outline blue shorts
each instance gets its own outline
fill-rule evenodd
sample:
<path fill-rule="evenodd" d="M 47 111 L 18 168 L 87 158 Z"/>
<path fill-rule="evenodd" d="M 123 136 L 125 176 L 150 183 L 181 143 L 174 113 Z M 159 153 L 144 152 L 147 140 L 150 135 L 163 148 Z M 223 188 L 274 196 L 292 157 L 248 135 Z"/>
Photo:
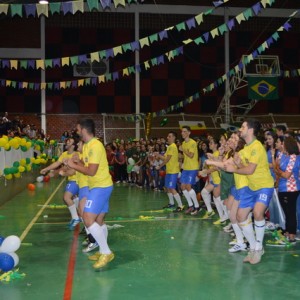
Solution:
<path fill-rule="evenodd" d="M 79 187 L 77 183 L 75 182 L 77 181 L 68 181 L 66 186 L 65 188 L 65 192 L 68 192 L 72 194 L 73 195 L 77 195 L 79 191 Z"/>
<path fill-rule="evenodd" d="M 244 187 L 239 189 L 235 189 L 237 188 L 234 186 L 232 187 L 231 188 L 230 194 L 234 197 L 234 200 L 239 201 L 244 198 L 243 194 L 248 192 L 247 191 L 248 187 Z"/>
<path fill-rule="evenodd" d="M 89 191 L 84 209 L 84 212 L 87 212 L 92 213 L 97 215 L 101 213 L 107 213 L 109 210 L 109 202 L 112 191 L 113 190 L 113 186 L 109 186 L 111 187 L 99 188 L 94 188 L 90 190 Z"/>
<path fill-rule="evenodd" d="M 178 173 L 174 174 L 166 174 L 165 179 L 165 187 L 171 189 L 176 189 L 178 174 Z"/>
<path fill-rule="evenodd" d="M 196 177 L 198 173 L 198 170 L 182 170 L 180 181 L 183 184 L 187 184 L 194 185 L 196 182 Z"/>
<path fill-rule="evenodd" d="M 273 196 L 274 190 L 274 188 L 263 188 L 256 191 L 252 191 L 249 187 L 244 187 L 246 188 L 242 188 L 243 192 L 240 196 L 241 196 L 239 207 L 240 208 L 253 208 L 257 202 L 263 203 L 267 208 Z"/>
<path fill-rule="evenodd" d="M 87 198 L 88 196 L 89 191 L 89 187 L 87 186 L 85 186 L 81 188 L 80 187 L 78 195 L 79 201 L 83 199 L 83 198 Z"/>

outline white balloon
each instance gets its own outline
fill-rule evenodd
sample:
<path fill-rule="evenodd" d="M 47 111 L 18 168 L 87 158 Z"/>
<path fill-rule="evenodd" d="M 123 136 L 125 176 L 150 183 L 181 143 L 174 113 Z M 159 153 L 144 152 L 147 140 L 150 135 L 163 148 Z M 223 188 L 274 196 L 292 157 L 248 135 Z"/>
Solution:
<path fill-rule="evenodd" d="M 40 177 L 37 177 L 36 181 L 39 182 L 43 182 L 44 177 L 42 176 L 38 176 Z"/>
<path fill-rule="evenodd" d="M 9 255 L 13 257 L 14 261 L 14 267 L 16 267 L 18 265 L 19 261 L 19 257 L 16 253 L 12 252 L 13 253 L 8 253 Z"/>
<path fill-rule="evenodd" d="M 7 253 L 9 253 L 17 251 L 19 248 L 21 243 L 20 238 L 14 235 L 13 235 L 6 237 L 3 242 L 1 246 L 1 251 Z"/>
<path fill-rule="evenodd" d="M 129 158 L 128 161 L 128 162 L 130 165 L 134 165 L 135 163 L 134 159 L 133 158 Z"/>

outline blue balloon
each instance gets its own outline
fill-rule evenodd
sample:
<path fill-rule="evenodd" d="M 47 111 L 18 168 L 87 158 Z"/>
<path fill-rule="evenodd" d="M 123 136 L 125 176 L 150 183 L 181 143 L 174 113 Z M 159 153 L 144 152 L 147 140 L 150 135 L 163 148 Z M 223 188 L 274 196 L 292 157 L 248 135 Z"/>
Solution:
<path fill-rule="evenodd" d="M 12 256 L 6 253 L 0 253 L 0 270 L 7 272 L 13 269 L 14 265 L 14 260 Z"/>
<path fill-rule="evenodd" d="M 1 236 L 0 237 L 0 245 L 1 247 L 3 240 L 4 242 L 5 237 Z"/>

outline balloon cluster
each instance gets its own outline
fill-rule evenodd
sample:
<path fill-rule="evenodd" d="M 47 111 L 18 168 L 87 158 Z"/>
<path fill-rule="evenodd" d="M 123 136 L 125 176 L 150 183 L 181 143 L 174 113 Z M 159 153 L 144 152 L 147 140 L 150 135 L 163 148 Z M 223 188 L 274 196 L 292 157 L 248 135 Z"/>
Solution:
<path fill-rule="evenodd" d="M 6 151 L 10 151 L 12 147 L 14 149 L 19 149 L 19 148 L 24 152 L 28 151 L 32 146 L 32 141 L 26 137 L 27 138 L 22 138 L 18 137 L 10 138 L 8 136 L 4 135 L 0 138 L 0 148 L 3 147 Z"/>
<path fill-rule="evenodd" d="M 1 236 L 0 237 L 0 271 L 7 272 L 11 270 L 18 265 L 19 261 L 19 256 L 15 253 L 19 248 L 21 244 L 20 238 L 14 235 L 12 235 L 5 238 Z"/>
<path fill-rule="evenodd" d="M 31 171 L 31 162 L 30 158 L 26 158 L 25 160 L 24 158 L 19 161 L 21 162 L 16 161 L 14 162 L 12 167 L 8 168 L 9 167 L 4 168 L 3 172 L 5 176 L 6 179 L 9 180 L 13 178 L 13 175 L 15 178 L 19 178 L 21 177 L 21 173 L 23 173 L 27 171 Z"/>

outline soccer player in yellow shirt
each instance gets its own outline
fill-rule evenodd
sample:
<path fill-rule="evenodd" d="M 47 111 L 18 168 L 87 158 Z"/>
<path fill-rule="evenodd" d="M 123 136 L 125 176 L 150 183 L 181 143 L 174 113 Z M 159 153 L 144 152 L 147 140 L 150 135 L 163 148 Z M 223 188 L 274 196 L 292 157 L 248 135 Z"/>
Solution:
<path fill-rule="evenodd" d="M 272 198 L 274 190 L 274 181 L 270 172 L 266 151 L 263 145 L 256 138 L 261 126 L 257 120 L 251 119 L 246 119 L 243 123 L 240 129 L 240 136 L 245 140 L 246 144 L 241 154 L 241 157 L 230 162 L 225 163 L 225 171 L 232 172 L 247 176 L 249 186 L 247 188 L 241 197 L 237 215 L 237 219 L 244 235 L 250 244 L 250 250 L 244 261 L 255 265 L 261 261 L 261 256 L 264 254 L 263 243 L 265 227 L 265 221 L 264 214 Z M 253 210 L 255 233 L 254 232 L 252 222 L 248 215 Z M 246 161 L 247 165 L 241 163 L 242 160 Z"/>
<path fill-rule="evenodd" d="M 173 209 L 175 213 L 183 211 L 184 207 L 182 203 L 181 198 L 176 189 L 179 170 L 178 150 L 175 141 L 177 137 L 176 133 L 172 131 L 168 133 L 167 139 L 168 145 L 167 150 L 164 155 L 156 154 L 156 158 L 162 160 L 162 163 L 155 168 L 158 170 L 166 164 L 165 188 L 166 187 L 169 200 L 169 204 L 163 208 Z M 178 205 L 176 209 L 175 207 L 174 199 L 173 199 L 174 197 Z"/>
<path fill-rule="evenodd" d="M 65 188 L 64 196 L 63 200 L 67 205 L 71 215 L 71 220 L 68 226 L 70 230 L 73 230 L 78 223 L 80 223 L 80 219 L 78 215 L 76 206 L 73 200 L 74 195 L 78 195 L 79 189 L 78 185 L 76 181 L 76 175 L 74 174 L 69 176 L 68 177 L 68 181 Z M 64 166 L 64 162 L 68 159 L 72 157 L 73 155 L 78 154 L 75 150 L 77 146 L 75 141 L 72 137 L 66 140 L 66 151 L 61 154 L 58 160 L 40 171 L 41 174 L 46 174 L 49 170 L 54 170 L 62 166 Z"/>
<path fill-rule="evenodd" d="M 196 215 L 200 210 L 200 208 L 195 191 L 192 189 L 192 185 L 194 185 L 196 181 L 196 177 L 198 173 L 199 165 L 197 144 L 194 140 L 190 138 L 191 130 L 189 126 L 183 126 L 181 133 L 182 137 L 184 140 L 182 144 L 179 149 L 179 150 L 183 152 L 184 158 L 183 165 L 183 169 L 180 180 L 181 182 L 181 188 L 185 197 L 187 200 L 189 206 L 185 213 L 187 214 Z"/>
<path fill-rule="evenodd" d="M 84 142 L 85 142 L 82 155 L 83 161 L 68 160 L 68 165 L 75 170 L 87 175 L 89 191 L 87 197 L 83 213 L 83 220 L 88 230 L 92 235 L 98 244 L 100 249 L 96 254 L 89 257 L 90 260 L 95 260 L 94 269 L 98 270 L 114 259 L 114 254 L 110 249 L 107 242 L 108 230 L 104 221 L 106 213 L 109 211 L 109 202 L 113 187 L 112 179 L 109 171 L 105 148 L 99 140 L 95 138 L 95 122 L 91 119 L 81 119 L 77 125 L 77 132 Z"/>

